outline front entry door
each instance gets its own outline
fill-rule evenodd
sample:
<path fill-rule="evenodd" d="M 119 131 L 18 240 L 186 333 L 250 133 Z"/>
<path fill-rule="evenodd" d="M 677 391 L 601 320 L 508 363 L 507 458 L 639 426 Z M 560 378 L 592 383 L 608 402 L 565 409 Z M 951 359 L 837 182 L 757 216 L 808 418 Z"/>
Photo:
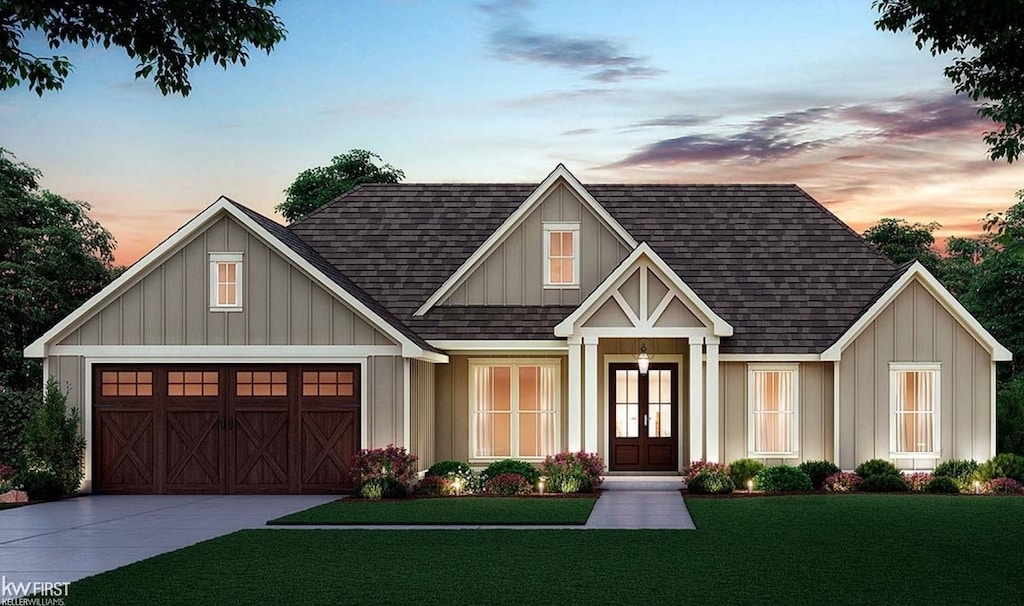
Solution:
<path fill-rule="evenodd" d="M 610 403 L 609 410 L 610 454 L 609 469 L 615 471 L 676 471 L 678 458 L 678 365 L 671 363 L 650 364 L 648 375 L 641 375 L 636 364 L 610 364 L 609 369 L 609 385 Z"/>

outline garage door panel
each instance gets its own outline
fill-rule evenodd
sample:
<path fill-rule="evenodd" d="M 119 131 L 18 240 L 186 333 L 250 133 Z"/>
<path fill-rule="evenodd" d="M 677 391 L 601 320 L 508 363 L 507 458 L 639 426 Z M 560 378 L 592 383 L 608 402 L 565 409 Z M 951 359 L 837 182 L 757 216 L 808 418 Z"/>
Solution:
<path fill-rule="evenodd" d="M 222 488 L 222 449 L 221 412 L 219 408 L 212 410 L 168 410 L 166 417 L 166 450 L 167 448 L 165 486 L 167 492 L 219 492 Z"/>
<path fill-rule="evenodd" d="M 289 480 L 288 466 L 289 442 L 288 438 L 289 414 L 288 410 L 236 410 L 233 416 L 234 428 L 234 439 L 233 486 L 235 491 L 253 491 L 258 492 L 287 491 Z"/>
<path fill-rule="evenodd" d="M 358 410 L 337 410 L 333 411 L 302 411 L 301 452 L 301 484 L 304 491 L 345 488 L 352 487 L 351 460 L 352 454 L 358 450 Z"/>
<path fill-rule="evenodd" d="M 154 412 L 150 410 L 115 410 L 99 409 L 97 413 L 97 463 L 103 489 L 108 491 L 152 493 L 156 490 L 154 479 L 155 451 Z"/>

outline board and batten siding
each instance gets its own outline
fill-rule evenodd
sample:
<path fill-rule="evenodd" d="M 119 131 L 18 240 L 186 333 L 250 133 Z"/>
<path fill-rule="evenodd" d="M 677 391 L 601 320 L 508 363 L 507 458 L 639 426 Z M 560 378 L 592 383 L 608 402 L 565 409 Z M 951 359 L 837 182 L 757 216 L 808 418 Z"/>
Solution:
<path fill-rule="evenodd" d="M 788 464 L 793 465 L 806 460 L 832 460 L 834 456 L 833 444 L 834 440 L 833 419 L 834 411 L 833 366 L 832 362 L 799 362 L 798 375 L 798 447 L 797 456 L 793 458 L 769 458 L 752 456 L 749 452 L 749 441 L 751 421 L 748 400 L 748 364 L 744 362 L 721 362 L 719 373 L 720 415 L 720 461 L 729 462 L 748 457 L 757 459 L 768 465 Z"/>
<path fill-rule="evenodd" d="M 991 354 L 915 279 L 843 352 L 840 364 L 840 430 L 839 467 L 851 469 L 863 461 L 874 458 L 890 459 L 890 405 L 889 362 L 931 362 L 940 364 L 940 384 L 939 433 L 941 461 L 955 458 L 983 460 L 990 458 L 992 409 L 991 392 L 993 366 Z M 937 463 L 934 459 L 896 459 L 897 464 L 906 469 L 930 469 Z"/>
<path fill-rule="evenodd" d="M 224 216 L 60 341 L 58 345 L 391 345 L 393 341 L 368 323 L 233 219 Z M 242 312 L 210 311 L 209 274 L 209 254 L 220 252 L 243 252 L 242 279 Z"/>
<path fill-rule="evenodd" d="M 483 353 L 471 355 L 449 355 L 449 363 L 436 365 L 435 404 L 435 457 L 436 461 L 449 460 L 470 461 L 469 359 L 498 359 L 503 358 L 548 360 L 561 359 L 559 426 L 559 439 L 558 450 L 564 450 L 568 443 L 568 358 L 557 354 L 541 355 L 520 354 L 508 355 Z"/>
<path fill-rule="evenodd" d="M 578 305 L 630 252 L 569 187 L 560 182 L 539 204 L 463 281 L 441 305 Z M 544 222 L 580 223 L 578 254 L 579 259 L 579 288 L 544 289 Z"/>
<path fill-rule="evenodd" d="M 419 360 L 411 360 L 411 384 L 410 388 L 411 406 L 411 443 L 407 448 L 418 457 L 417 464 L 417 469 L 421 471 L 427 469 L 436 461 L 435 456 L 435 364 Z"/>
<path fill-rule="evenodd" d="M 362 403 L 367 412 L 367 424 L 366 433 L 368 441 L 362 448 L 381 448 L 389 444 L 404 445 L 404 375 L 403 358 L 396 356 L 374 356 L 368 358 L 365 365 L 367 392 Z"/>

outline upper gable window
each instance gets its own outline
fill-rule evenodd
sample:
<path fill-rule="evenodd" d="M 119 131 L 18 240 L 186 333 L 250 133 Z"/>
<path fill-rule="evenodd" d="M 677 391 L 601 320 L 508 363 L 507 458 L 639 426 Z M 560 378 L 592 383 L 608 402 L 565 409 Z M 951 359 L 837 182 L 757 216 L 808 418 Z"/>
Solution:
<path fill-rule="evenodd" d="M 579 286 L 579 256 L 578 249 L 579 223 L 544 223 L 545 276 L 544 285 L 550 288 L 575 288 Z"/>
<path fill-rule="evenodd" d="M 242 307 L 242 253 L 210 253 L 210 311 L 240 311 Z"/>

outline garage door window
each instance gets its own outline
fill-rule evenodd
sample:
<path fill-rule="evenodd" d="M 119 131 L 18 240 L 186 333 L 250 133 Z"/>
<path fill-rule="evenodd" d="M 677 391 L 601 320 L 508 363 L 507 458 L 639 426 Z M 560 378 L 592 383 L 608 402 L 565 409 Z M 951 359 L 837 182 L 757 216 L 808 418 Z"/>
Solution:
<path fill-rule="evenodd" d="M 355 385 L 355 373 L 351 371 L 307 371 L 302 373 L 302 396 L 337 396 L 348 397 L 354 395 Z"/>
<path fill-rule="evenodd" d="M 168 395 L 174 397 L 214 397 L 219 395 L 219 373 L 215 371 L 169 371 L 168 376 Z"/>
<path fill-rule="evenodd" d="M 101 375 L 101 392 L 103 396 L 115 397 L 124 396 L 135 397 L 142 396 L 147 397 L 153 395 L 153 376 L 151 371 L 104 371 Z"/>
<path fill-rule="evenodd" d="M 236 395 L 243 397 L 270 397 L 287 396 L 287 371 L 238 371 L 236 375 Z"/>

